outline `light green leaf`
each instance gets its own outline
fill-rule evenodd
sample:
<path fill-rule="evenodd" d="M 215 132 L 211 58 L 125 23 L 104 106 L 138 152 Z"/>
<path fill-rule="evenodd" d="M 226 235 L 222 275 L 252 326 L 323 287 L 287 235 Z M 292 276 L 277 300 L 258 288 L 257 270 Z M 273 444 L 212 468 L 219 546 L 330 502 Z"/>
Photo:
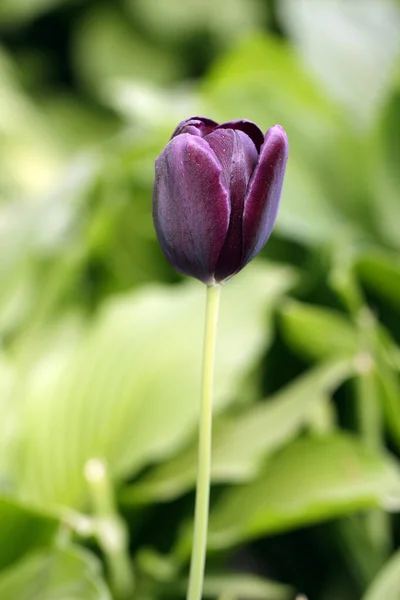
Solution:
<path fill-rule="evenodd" d="M 111 600 L 111 596 L 100 574 L 100 565 L 95 557 L 88 552 L 75 546 L 63 549 L 53 549 L 29 555 L 22 561 L 0 575 L 0 597 L 4 600 Z"/>
<path fill-rule="evenodd" d="M 257 476 L 266 455 L 276 450 L 295 435 L 304 424 L 317 403 L 325 400 L 325 394 L 329 393 L 341 384 L 351 373 L 354 368 L 354 362 L 345 360 L 338 362 L 331 362 L 317 367 L 284 388 L 267 401 L 248 410 L 239 416 L 233 417 L 222 416 L 214 423 L 212 465 L 212 482 L 238 482 L 250 480 Z M 175 497 L 194 485 L 196 476 L 197 454 L 197 442 L 193 442 L 168 462 L 162 464 L 124 491 L 122 498 L 126 503 L 135 502 L 165 501 Z"/>
<path fill-rule="evenodd" d="M 16 372 L 14 366 L 5 356 L 0 353 L 0 412 L 1 416 L 0 425 L 0 489 L 5 488 L 11 484 L 13 476 L 14 460 L 14 452 L 17 446 L 17 441 L 19 433 L 19 407 L 13 395 L 13 391 L 16 377 Z"/>
<path fill-rule="evenodd" d="M 355 356 L 359 348 L 359 342 L 356 328 L 352 324 L 346 316 L 337 311 L 327 308 L 291 301 L 284 304 L 280 312 L 283 334 L 288 344 L 300 354 L 312 359 L 318 359 L 336 356 Z"/>
<path fill-rule="evenodd" d="M 400 585 L 400 551 L 397 551 L 378 574 L 362 599 L 363 600 L 398 600 Z"/>
<path fill-rule="evenodd" d="M 85 486 L 82 473 L 85 462 L 92 457 L 102 457 L 107 460 L 114 475 L 120 477 L 133 473 L 150 461 L 164 460 L 190 439 L 196 427 L 198 408 L 205 297 L 205 286 L 192 282 L 181 286 L 142 288 L 139 292 L 122 296 L 105 303 L 87 333 L 77 342 L 74 351 L 69 345 L 66 358 L 61 352 L 56 361 L 54 349 L 36 366 L 26 386 L 24 436 L 19 484 L 21 493 L 36 500 L 62 504 L 78 504 L 84 496 Z M 224 287 L 222 294 L 216 369 L 215 406 L 217 411 L 235 398 L 245 377 L 271 340 L 271 312 L 277 301 L 293 282 L 293 272 L 285 268 L 260 263 L 251 266 Z"/>
<path fill-rule="evenodd" d="M 268 462 L 263 472 L 254 483 L 228 490 L 211 512 L 209 542 L 210 548 L 222 548 L 250 539 L 306 525 L 363 509 L 379 506 L 395 501 L 397 507 L 400 500 L 400 471 L 389 456 L 372 452 L 354 438 L 340 433 L 324 438 L 309 438 L 301 439 L 289 445 Z"/>
<path fill-rule="evenodd" d="M 0 537 L 1 541 L 0 552 L 0 569 L 6 567 L 21 558 L 25 553 L 45 545 L 52 543 L 59 526 L 58 520 L 48 514 L 36 510 L 14 500 L 3 496 L 0 500 Z M 0 596 L 3 600 L 1 593 Z"/>
<path fill-rule="evenodd" d="M 392 84 L 400 51 L 400 38 L 398 34 L 400 23 L 400 9 L 395 0 L 368 0 L 364 2 L 349 2 L 345 0 L 330 0 L 330 2 L 316 2 L 312 0 L 283 0 L 279 5 L 282 22 L 293 38 L 298 51 L 308 66 L 318 77 L 322 84 L 332 97 L 341 101 L 348 110 L 352 118 L 363 124 L 371 125 Z"/>
<path fill-rule="evenodd" d="M 21 197 L 21 194 L 30 197 L 47 193 L 59 178 L 65 165 L 65 157 L 44 116 L 25 93 L 18 80 L 18 72 L 4 49 L 0 46 L 0 77 L 1 85 L 0 114 L 0 193 L 2 186 L 7 192 L 7 201 Z M 18 215 L 24 219 L 25 215 L 20 210 Z"/>
<path fill-rule="evenodd" d="M 291 239 L 304 243 L 318 245 L 339 235 L 339 232 L 348 231 L 344 215 L 340 213 L 337 207 L 333 206 L 317 175 L 317 170 L 310 169 L 302 157 L 291 151 L 282 194 L 282 201 L 276 227 L 277 231 Z M 309 215 L 313 215 L 312 220 Z"/>

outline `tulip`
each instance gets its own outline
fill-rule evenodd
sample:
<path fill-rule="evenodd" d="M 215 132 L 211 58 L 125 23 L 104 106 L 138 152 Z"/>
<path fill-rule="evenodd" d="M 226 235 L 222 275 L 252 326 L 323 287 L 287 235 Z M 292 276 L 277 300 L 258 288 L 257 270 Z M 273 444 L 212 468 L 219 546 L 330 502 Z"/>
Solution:
<path fill-rule="evenodd" d="M 277 216 L 289 148 L 287 137 L 283 128 L 277 124 L 264 135 L 255 124 L 245 120 L 231 121 L 220 125 L 205 117 L 192 117 L 179 124 L 169 142 L 156 161 L 156 174 L 153 197 L 153 217 L 158 240 L 166 258 L 181 273 L 194 277 L 209 285 L 215 285 L 228 279 L 238 272 L 263 248 L 270 236 Z"/>

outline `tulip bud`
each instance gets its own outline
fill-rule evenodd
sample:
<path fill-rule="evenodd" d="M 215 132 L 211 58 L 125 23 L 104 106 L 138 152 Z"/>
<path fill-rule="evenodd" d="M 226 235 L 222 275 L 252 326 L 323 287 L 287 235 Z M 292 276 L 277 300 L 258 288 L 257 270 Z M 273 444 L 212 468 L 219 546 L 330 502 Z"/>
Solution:
<path fill-rule="evenodd" d="M 249 121 L 233 121 L 219 125 L 210 119 L 199 117 L 193 117 L 182 122 L 175 130 L 171 139 L 156 161 L 156 175 L 153 196 L 153 217 L 158 240 L 166 258 L 178 271 L 201 280 L 208 285 L 223 282 L 239 271 L 263 248 L 270 236 L 276 219 L 289 149 L 287 137 L 283 128 L 277 125 L 269 129 L 265 136 L 255 124 Z"/>

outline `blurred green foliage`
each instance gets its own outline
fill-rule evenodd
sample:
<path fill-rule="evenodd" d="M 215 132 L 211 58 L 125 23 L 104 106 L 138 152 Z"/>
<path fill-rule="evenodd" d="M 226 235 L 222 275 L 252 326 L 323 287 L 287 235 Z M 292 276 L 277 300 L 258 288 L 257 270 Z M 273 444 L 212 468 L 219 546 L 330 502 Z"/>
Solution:
<path fill-rule="evenodd" d="M 2 0 L 0 7 L 0 535 L 0 598 L 6 600 L 120 600 L 118 552 L 127 552 L 137 600 L 184 598 L 190 543 L 196 461 L 196 427 L 204 300 L 202 285 L 182 280 L 166 263 L 156 242 L 150 214 L 154 161 L 178 121 L 199 113 L 218 120 L 249 118 L 265 129 L 278 121 L 289 133 L 291 153 L 277 228 L 262 256 L 224 287 L 218 346 L 209 554 L 205 593 L 206 598 L 291 600 L 301 593 L 311 600 L 396 600 L 399 591 L 400 489 L 400 6 L 395 0 L 275 0 L 169 0 L 89 0 Z"/>

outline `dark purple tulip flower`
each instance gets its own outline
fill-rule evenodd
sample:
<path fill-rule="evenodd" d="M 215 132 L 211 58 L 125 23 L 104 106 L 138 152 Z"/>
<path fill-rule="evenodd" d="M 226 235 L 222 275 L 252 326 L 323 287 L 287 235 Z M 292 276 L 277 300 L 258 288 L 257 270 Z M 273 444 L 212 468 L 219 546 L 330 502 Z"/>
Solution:
<path fill-rule="evenodd" d="M 270 236 L 276 219 L 289 149 L 287 137 L 283 128 L 277 124 L 264 135 L 254 123 L 244 120 L 227 122 L 219 125 L 212 120 L 202 117 L 193 117 L 182 122 L 175 130 L 171 139 L 156 161 L 156 175 L 153 197 L 153 216 L 158 240 L 167 259 L 178 271 L 196 278 L 209 285 L 222 282 L 238 272 L 263 248 Z"/>

